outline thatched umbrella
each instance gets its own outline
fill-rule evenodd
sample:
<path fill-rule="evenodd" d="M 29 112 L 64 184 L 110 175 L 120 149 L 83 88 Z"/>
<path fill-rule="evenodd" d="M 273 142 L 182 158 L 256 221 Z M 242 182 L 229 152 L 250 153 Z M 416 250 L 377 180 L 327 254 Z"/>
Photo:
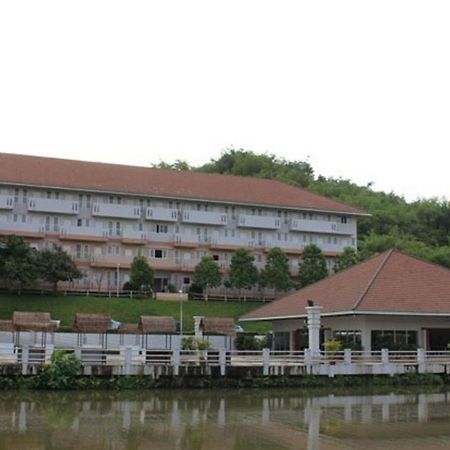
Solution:
<path fill-rule="evenodd" d="M 148 347 L 148 335 L 153 334 L 160 334 L 165 335 L 166 339 L 166 348 L 170 348 L 171 340 L 171 335 L 176 333 L 176 324 L 175 320 L 171 317 L 165 316 L 140 316 L 140 319 L 138 325 L 140 331 L 145 337 L 145 346 L 143 341 L 143 346 Z"/>
<path fill-rule="evenodd" d="M 111 327 L 111 322 L 112 320 L 110 315 L 106 314 L 77 313 L 74 320 L 73 329 L 78 332 L 78 345 L 82 346 L 82 334 L 91 333 L 100 334 L 102 338 L 101 343 L 103 347 L 107 347 L 107 332 Z"/>
<path fill-rule="evenodd" d="M 14 332 L 13 323 L 12 325 L 12 320 L 0 320 L 0 332 Z"/>
<path fill-rule="evenodd" d="M 235 323 L 233 318 L 211 317 L 204 317 L 201 321 L 200 326 L 204 334 L 210 334 L 232 336 L 236 336 Z"/>
<path fill-rule="evenodd" d="M 118 329 L 117 331 L 120 336 L 120 345 L 124 345 L 124 335 L 134 335 L 136 336 L 136 340 L 135 344 L 139 346 L 139 336 L 141 333 L 138 323 L 122 323 Z"/>
<path fill-rule="evenodd" d="M 203 335 L 220 335 L 228 337 L 228 345 L 231 349 L 232 343 L 232 338 L 236 337 L 235 323 L 233 318 L 213 317 L 203 317 L 200 323 L 200 327 Z"/>
<path fill-rule="evenodd" d="M 13 331 L 17 333 L 18 340 L 21 331 L 26 331 L 41 332 L 42 341 L 41 343 L 43 347 L 46 342 L 46 338 L 47 332 L 53 332 L 56 328 L 55 321 L 52 321 L 51 318 L 50 313 L 42 312 L 17 312 L 17 311 L 13 313 L 12 321 L 12 325 Z"/>

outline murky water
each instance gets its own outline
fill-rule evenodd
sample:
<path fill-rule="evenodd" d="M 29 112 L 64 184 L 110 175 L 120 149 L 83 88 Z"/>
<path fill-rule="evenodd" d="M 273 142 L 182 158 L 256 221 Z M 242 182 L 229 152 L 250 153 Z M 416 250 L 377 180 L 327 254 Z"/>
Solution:
<path fill-rule="evenodd" d="M 316 450 L 339 449 L 450 449 L 450 392 L 410 392 L 406 394 L 387 393 L 374 395 L 364 395 L 353 392 L 326 393 L 291 390 L 197 391 L 121 392 L 50 393 L 34 392 L 0 392 L 0 450 L 56 450 L 105 449 L 112 450 L 159 449 L 220 450 L 312 449 Z"/>

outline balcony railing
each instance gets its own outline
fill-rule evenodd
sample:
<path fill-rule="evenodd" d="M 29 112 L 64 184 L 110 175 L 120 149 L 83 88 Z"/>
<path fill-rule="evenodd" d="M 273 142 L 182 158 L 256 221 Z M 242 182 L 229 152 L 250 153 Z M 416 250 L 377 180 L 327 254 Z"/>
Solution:
<path fill-rule="evenodd" d="M 86 227 L 68 226 L 66 227 L 61 227 L 60 232 L 60 238 L 63 239 L 77 238 L 89 240 L 89 238 L 100 239 L 107 239 L 108 235 L 107 231 L 99 228 L 91 227 Z"/>
<path fill-rule="evenodd" d="M 281 224 L 280 218 L 274 217 L 257 216 L 249 215 L 244 215 L 240 214 L 238 220 L 238 226 L 241 227 L 253 228 L 264 229 L 279 229 Z"/>
<path fill-rule="evenodd" d="M 28 202 L 28 211 L 33 212 L 42 212 L 62 214 L 67 214 L 74 215 L 78 214 L 79 206 L 78 202 L 69 200 L 46 199 L 40 198 L 30 198 Z"/>
<path fill-rule="evenodd" d="M 150 207 L 146 209 L 146 219 L 149 220 L 159 221 L 166 222 L 176 222 L 178 219 L 178 210 L 175 209 L 165 208 Z"/>
<path fill-rule="evenodd" d="M 182 220 L 184 223 L 203 224 L 219 226 L 225 226 L 227 223 L 227 215 L 225 214 L 211 212 L 188 210 L 184 210 L 182 216 Z"/>
<path fill-rule="evenodd" d="M 3 234 L 17 234 L 17 235 L 33 233 L 34 234 L 45 234 L 45 227 L 39 224 L 32 223 L 12 222 L 0 221 L 0 231 Z"/>
<path fill-rule="evenodd" d="M 329 234 L 334 234 L 351 235 L 355 233 L 356 229 L 354 224 L 343 224 L 335 222 L 319 220 L 307 220 L 293 219 L 290 224 L 290 230 L 292 231 L 307 232 Z"/>
<path fill-rule="evenodd" d="M 4 195 L 0 195 L 0 209 L 12 210 L 14 207 L 14 201 L 13 197 L 8 196 Z"/>
<path fill-rule="evenodd" d="M 92 209 L 92 215 L 100 217 L 120 218 L 129 219 L 139 219 L 141 216 L 141 209 L 139 206 L 127 205 L 112 204 L 104 203 L 94 203 Z"/>

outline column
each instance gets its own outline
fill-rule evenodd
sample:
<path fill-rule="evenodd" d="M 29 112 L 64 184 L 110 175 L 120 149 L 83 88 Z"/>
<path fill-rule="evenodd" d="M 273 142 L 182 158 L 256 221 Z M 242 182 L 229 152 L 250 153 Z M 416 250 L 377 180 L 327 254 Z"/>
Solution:
<path fill-rule="evenodd" d="M 307 323 L 308 331 L 309 349 L 313 357 L 320 354 L 320 338 L 321 316 L 321 311 L 322 307 L 318 306 L 310 306 L 305 308 L 307 312 Z"/>

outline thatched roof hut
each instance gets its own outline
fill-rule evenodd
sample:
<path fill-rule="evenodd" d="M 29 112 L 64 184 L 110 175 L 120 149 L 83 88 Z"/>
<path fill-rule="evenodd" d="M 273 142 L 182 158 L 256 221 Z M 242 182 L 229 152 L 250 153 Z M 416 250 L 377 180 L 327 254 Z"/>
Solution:
<path fill-rule="evenodd" d="M 14 331 L 12 320 L 0 320 L 0 332 L 10 332 Z"/>
<path fill-rule="evenodd" d="M 12 319 L 12 324 L 14 331 L 38 331 L 43 332 L 52 331 L 55 329 L 55 325 L 51 319 L 50 313 L 36 312 L 14 312 Z"/>
<path fill-rule="evenodd" d="M 204 317 L 201 321 L 200 326 L 204 334 L 211 334 L 232 336 L 236 335 L 235 327 L 235 323 L 233 318 L 212 317 Z"/>
<path fill-rule="evenodd" d="M 118 333 L 121 334 L 141 334 L 138 323 L 122 323 L 118 329 Z"/>
<path fill-rule="evenodd" d="M 141 316 L 138 324 L 140 332 L 143 334 L 171 334 L 176 332 L 176 324 L 175 320 L 171 317 L 165 316 Z"/>
<path fill-rule="evenodd" d="M 80 313 L 76 313 L 73 328 L 74 330 L 80 333 L 106 333 L 111 327 L 111 316 L 107 314 L 98 314 Z"/>

